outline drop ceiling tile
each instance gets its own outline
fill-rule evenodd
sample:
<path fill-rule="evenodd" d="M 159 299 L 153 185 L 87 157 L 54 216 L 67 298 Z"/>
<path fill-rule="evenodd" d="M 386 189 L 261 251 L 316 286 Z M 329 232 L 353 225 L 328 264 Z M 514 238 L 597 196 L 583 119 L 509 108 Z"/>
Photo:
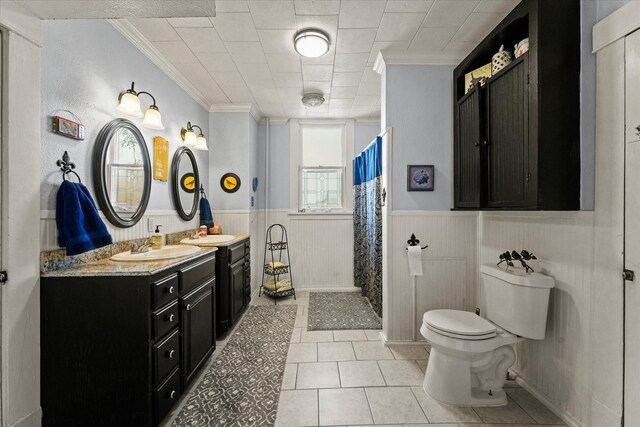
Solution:
<path fill-rule="evenodd" d="M 181 18 L 169 18 L 168 20 L 171 25 L 176 28 L 183 27 L 211 27 L 212 24 L 209 18 L 205 17 L 185 17 Z"/>
<path fill-rule="evenodd" d="M 223 91 L 232 103 L 251 103 L 254 99 L 253 95 L 245 85 L 239 86 L 223 86 Z"/>
<path fill-rule="evenodd" d="M 258 42 L 225 42 L 226 48 L 236 64 L 243 63 L 263 63 L 267 61 L 262 50 L 262 45 Z"/>
<path fill-rule="evenodd" d="M 212 76 L 216 82 L 220 87 L 224 89 L 228 86 L 246 86 L 244 81 L 241 75 L 237 72 L 232 71 L 230 72 L 219 72 Z"/>
<path fill-rule="evenodd" d="M 151 42 L 158 41 L 178 41 L 182 39 L 165 18 L 155 18 L 153 19 L 134 19 L 129 21 L 145 36 L 145 38 Z"/>
<path fill-rule="evenodd" d="M 196 53 L 196 56 L 202 64 L 212 75 L 216 72 L 234 71 L 238 70 L 232 58 L 229 54 L 225 52 L 226 53 Z"/>
<path fill-rule="evenodd" d="M 451 41 L 445 46 L 444 51 L 465 54 L 465 55 L 469 53 L 477 46 L 477 42 L 471 41 L 456 41 L 458 42 Z"/>
<path fill-rule="evenodd" d="M 422 26 L 429 27 L 459 27 L 464 23 L 467 18 L 473 11 L 478 4 L 478 1 L 474 0 L 436 0 L 432 7 L 430 9 Z"/>
<path fill-rule="evenodd" d="M 364 72 L 335 72 L 334 75 L 332 85 L 336 87 L 347 86 L 358 86 L 360 83 L 363 73 Z"/>
<path fill-rule="evenodd" d="M 271 0 L 267 1 L 259 0 L 250 0 L 248 3 L 256 28 L 261 29 L 296 29 L 295 11 L 292 0 Z"/>
<path fill-rule="evenodd" d="M 456 42 L 461 41 L 472 41 L 476 43 L 476 46 L 505 16 L 505 14 L 481 13 L 472 13 L 453 37 L 452 41 Z"/>
<path fill-rule="evenodd" d="M 322 56 L 317 58 L 313 58 L 301 57 L 301 61 L 303 65 L 309 64 L 314 65 L 312 64 L 321 65 L 328 65 L 334 63 L 335 55 L 335 45 L 331 44 L 329 50 L 326 54 Z"/>
<path fill-rule="evenodd" d="M 222 53 L 227 51 L 222 41 L 214 28 L 177 28 L 176 30 L 183 40 L 194 53 Z"/>
<path fill-rule="evenodd" d="M 268 80 L 245 81 L 247 86 L 252 92 L 256 91 L 267 90 L 271 91 L 276 94 L 277 90 L 272 79 L 266 79 Z M 257 99 L 261 97 L 256 97 Z"/>
<path fill-rule="evenodd" d="M 219 86 L 213 79 L 200 63 L 176 63 L 175 66 L 200 92 L 205 93 L 212 102 L 230 102 Z"/>
<path fill-rule="evenodd" d="M 380 85 L 380 75 L 371 68 L 367 67 L 364 71 L 363 76 L 361 81 L 364 83 L 375 83 L 379 85 Z"/>
<path fill-rule="evenodd" d="M 338 16 L 323 16 L 313 15 L 311 16 L 296 16 L 296 28 L 298 31 L 309 28 L 316 28 L 321 30 L 328 34 L 331 44 L 335 44 L 338 30 Z"/>
<path fill-rule="evenodd" d="M 268 80 L 272 79 L 270 69 L 267 63 L 246 63 L 242 64 L 237 64 L 237 67 L 240 73 L 246 81 L 253 80 L 251 81 L 262 80 Z"/>
<path fill-rule="evenodd" d="M 331 99 L 344 99 L 351 98 L 351 99 L 355 98 L 357 90 L 357 86 L 346 87 L 341 87 L 333 86 L 331 89 Z"/>
<path fill-rule="evenodd" d="M 357 91 L 357 96 L 374 96 L 380 98 L 381 91 L 381 87 L 380 83 L 361 83 Z"/>
<path fill-rule="evenodd" d="M 334 66 L 335 72 L 361 71 L 365 68 L 369 55 L 368 53 L 361 53 L 359 54 L 336 54 L 335 59 Z"/>
<path fill-rule="evenodd" d="M 333 65 L 303 65 L 302 68 L 302 75 L 304 81 L 331 81 L 333 74 Z"/>
<path fill-rule="evenodd" d="M 370 63 L 374 63 L 380 51 L 402 51 L 407 50 L 410 44 L 410 41 L 406 40 L 405 41 L 387 42 L 374 42 L 371 51 L 368 61 Z"/>
<path fill-rule="evenodd" d="M 353 105 L 353 98 L 348 98 L 342 99 L 332 98 L 329 103 L 330 109 L 350 109 Z"/>
<path fill-rule="evenodd" d="M 340 11 L 340 0 L 294 0 L 295 11 L 296 15 L 338 15 Z"/>
<path fill-rule="evenodd" d="M 272 73 L 272 77 L 274 81 L 275 86 L 279 88 L 302 88 L 302 73 L 290 73 L 286 72 L 284 73 Z"/>
<path fill-rule="evenodd" d="M 380 107 L 370 106 L 355 106 L 351 108 L 351 115 L 353 118 L 370 117 L 380 117 Z"/>
<path fill-rule="evenodd" d="M 303 81 L 303 93 L 321 93 L 326 98 L 330 96 L 332 88 L 330 82 L 325 82 Z"/>
<path fill-rule="evenodd" d="M 339 28 L 377 28 L 379 24 L 386 5 L 386 0 L 353 0 L 349 1 L 342 1 L 339 16 Z"/>
<path fill-rule="evenodd" d="M 338 108 L 332 108 L 330 104 L 329 113 L 329 117 L 334 118 L 341 118 L 350 117 L 350 108 L 344 108 L 346 109 Z"/>
<path fill-rule="evenodd" d="M 476 12 L 497 13 L 508 13 L 518 4 L 520 0 L 481 0 L 477 6 L 474 11 Z"/>
<path fill-rule="evenodd" d="M 245 0 L 215 0 L 216 13 L 243 12 L 249 12 L 248 6 Z"/>
<path fill-rule="evenodd" d="M 328 113 L 329 111 L 329 107 L 326 103 L 319 106 L 313 107 L 307 107 L 306 110 L 308 115 L 315 115 L 321 113 Z"/>
<path fill-rule="evenodd" d="M 273 87 L 257 85 L 250 88 L 251 92 L 256 99 L 270 99 L 276 102 L 279 98 L 279 94 L 277 89 Z"/>
<path fill-rule="evenodd" d="M 386 7 L 385 12 L 390 13 L 426 13 L 433 4 L 433 0 L 389 0 Z"/>
<path fill-rule="evenodd" d="M 160 53 L 172 63 L 190 63 L 199 62 L 195 56 L 183 41 L 160 41 L 152 43 Z"/>
<path fill-rule="evenodd" d="M 339 29 L 337 42 L 336 53 L 370 53 L 377 31 L 376 29 Z"/>
<path fill-rule="evenodd" d="M 421 13 L 384 13 L 381 23 L 376 36 L 376 41 L 387 41 L 412 40 L 424 18 L 425 14 Z"/>
<path fill-rule="evenodd" d="M 457 32 L 457 28 L 448 28 L 442 27 L 440 28 L 424 27 L 419 29 L 409 48 L 410 51 L 420 51 L 424 52 L 431 51 L 438 51 L 443 50 L 455 34 Z"/>
<path fill-rule="evenodd" d="M 291 103 L 295 102 L 299 102 L 303 95 L 302 87 L 289 87 L 287 88 L 277 88 L 278 93 L 280 101 Z"/>
<path fill-rule="evenodd" d="M 211 19 L 220 37 L 224 41 L 259 41 L 258 35 L 254 26 L 251 14 L 247 13 L 218 13 L 216 17 Z"/>
<path fill-rule="evenodd" d="M 290 53 L 295 52 L 293 42 L 296 30 L 261 30 L 257 30 L 265 54 L 266 53 Z"/>
<path fill-rule="evenodd" d="M 301 70 L 300 56 L 296 53 L 282 53 L 280 54 L 267 54 L 266 56 L 271 72 L 300 72 Z"/>
<path fill-rule="evenodd" d="M 357 95 L 354 100 L 353 105 L 354 106 L 375 106 L 380 105 L 380 97 L 378 96 L 364 95 Z"/>

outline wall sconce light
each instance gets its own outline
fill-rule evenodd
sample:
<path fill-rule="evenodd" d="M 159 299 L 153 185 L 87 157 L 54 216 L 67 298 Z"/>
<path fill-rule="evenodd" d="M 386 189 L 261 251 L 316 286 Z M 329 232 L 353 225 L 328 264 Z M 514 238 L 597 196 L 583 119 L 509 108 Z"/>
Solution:
<path fill-rule="evenodd" d="M 189 122 L 187 122 L 187 127 L 181 130 L 181 136 L 184 142 L 185 146 L 189 147 L 196 150 L 201 150 L 208 151 L 207 142 L 201 127 L 197 125 L 193 125 Z M 200 133 L 196 135 L 194 128 L 198 128 Z"/>
<path fill-rule="evenodd" d="M 120 94 L 118 99 L 119 103 L 117 110 L 125 114 L 137 117 L 143 117 L 139 96 L 140 95 L 145 94 L 151 97 L 153 101 L 153 104 L 149 106 L 145 113 L 142 125 L 150 129 L 163 130 L 164 128 L 161 118 L 161 115 L 157 106 L 155 98 L 150 93 L 143 91 L 137 93 L 134 89 L 135 82 L 132 81 L 131 88 Z"/>

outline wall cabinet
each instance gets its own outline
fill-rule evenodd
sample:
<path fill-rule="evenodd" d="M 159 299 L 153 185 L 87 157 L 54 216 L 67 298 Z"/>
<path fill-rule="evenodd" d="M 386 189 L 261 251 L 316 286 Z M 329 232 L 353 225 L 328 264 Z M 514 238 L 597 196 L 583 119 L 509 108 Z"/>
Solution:
<path fill-rule="evenodd" d="M 151 275 L 90 275 L 43 277 L 41 281 L 41 401 L 43 412 L 43 426 L 156 426 L 160 424 L 206 362 L 215 349 L 215 253 L 209 252 Z"/>
<path fill-rule="evenodd" d="M 227 246 L 218 247 L 216 267 L 216 279 L 217 307 L 216 328 L 218 338 L 224 336 L 237 322 L 240 317 L 249 305 L 251 297 L 250 245 L 249 236 L 239 242 L 235 242 Z"/>
<path fill-rule="evenodd" d="M 580 208 L 580 6 L 579 0 L 555 2 L 524 0 L 502 21 L 454 71 L 454 179 L 454 209 L 516 209 L 575 210 Z M 486 80 L 484 84 L 476 84 L 469 92 L 465 87 L 465 75 L 479 67 L 491 62 L 492 56 L 503 44 L 508 51 L 523 38 L 529 38 L 529 51 Z"/>

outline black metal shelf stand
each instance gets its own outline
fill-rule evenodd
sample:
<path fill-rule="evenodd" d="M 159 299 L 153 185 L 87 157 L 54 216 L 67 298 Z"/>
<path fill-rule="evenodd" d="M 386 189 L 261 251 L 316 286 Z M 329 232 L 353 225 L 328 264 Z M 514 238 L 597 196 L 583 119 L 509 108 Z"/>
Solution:
<path fill-rule="evenodd" d="M 280 224 L 273 224 L 267 230 L 264 257 L 262 278 L 259 295 L 264 294 L 274 299 L 274 304 L 277 304 L 277 299 L 291 296 L 296 297 L 291 270 L 289 249 L 287 232 L 284 226 Z"/>

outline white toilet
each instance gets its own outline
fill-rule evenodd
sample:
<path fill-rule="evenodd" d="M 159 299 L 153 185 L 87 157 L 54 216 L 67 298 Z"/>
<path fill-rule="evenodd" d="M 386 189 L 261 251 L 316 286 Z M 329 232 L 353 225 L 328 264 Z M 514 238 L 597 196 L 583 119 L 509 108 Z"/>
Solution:
<path fill-rule="evenodd" d="M 434 310 L 425 313 L 420 331 L 432 347 L 423 385 L 425 392 L 442 403 L 463 406 L 500 406 L 508 404 L 503 388 L 507 371 L 516 360 L 514 345 L 524 339 L 544 339 L 550 289 L 554 287 L 553 278 L 537 273 L 525 274 L 520 272 L 508 271 L 494 265 L 487 264 L 480 267 L 486 301 L 486 319 L 470 312 L 455 310 Z"/>

